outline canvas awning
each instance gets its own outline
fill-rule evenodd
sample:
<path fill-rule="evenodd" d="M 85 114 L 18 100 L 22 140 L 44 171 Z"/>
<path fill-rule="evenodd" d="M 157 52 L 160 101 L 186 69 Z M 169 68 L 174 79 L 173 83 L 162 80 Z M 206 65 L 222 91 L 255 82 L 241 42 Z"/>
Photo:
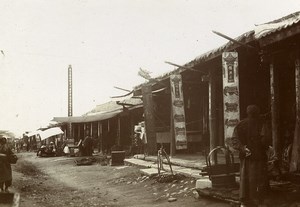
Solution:
<path fill-rule="evenodd" d="M 26 136 L 30 137 L 38 134 L 42 131 L 38 130 L 37 131 L 33 131 L 26 134 Z"/>
<path fill-rule="evenodd" d="M 50 137 L 57 135 L 63 134 L 64 132 L 58 127 L 53 127 L 55 128 L 50 128 L 46 130 L 42 131 L 39 132 L 39 133 L 41 140 L 44 140 Z"/>

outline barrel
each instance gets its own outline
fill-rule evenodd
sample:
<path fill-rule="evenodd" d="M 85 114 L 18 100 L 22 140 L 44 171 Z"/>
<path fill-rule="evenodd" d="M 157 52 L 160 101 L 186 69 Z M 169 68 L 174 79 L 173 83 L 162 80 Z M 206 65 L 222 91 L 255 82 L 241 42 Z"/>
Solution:
<path fill-rule="evenodd" d="M 111 154 L 111 165 L 113 166 L 120 165 L 124 165 L 125 153 L 125 151 L 112 151 Z"/>

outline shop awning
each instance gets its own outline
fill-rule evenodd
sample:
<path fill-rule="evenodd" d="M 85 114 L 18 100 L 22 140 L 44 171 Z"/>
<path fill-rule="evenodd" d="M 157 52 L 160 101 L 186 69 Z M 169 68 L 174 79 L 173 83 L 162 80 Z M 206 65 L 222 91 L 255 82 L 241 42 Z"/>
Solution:
<path fill-rule="evenodd" d="M 44 140 L 50 137 L 57 135 L 63 134 L 64 132 L 58 127 L 53 127 L 55 128 L 50 128 L 46 130 L 42 131 L 39 132 L 39 133 L 41 140 Z"/>
<path fill-rule="evenodd" d="M 38 134 L 42 131 L 38 130 L 37 131 L 33 131 L 26 134 L 26 136 L 30 137 Z"/>
<path fill-rule="evenodd" d="M 85 116 L 81 116 L 63 117 L 54 117 L 53 120 L 54 121 L 62 123 L 82 123 L 98 121 L 109 119 L 114 117 L 123 112 L 123 110 L 122 109 L 114 111 L 103 113 L 98 113 L 90 114 Z"/>

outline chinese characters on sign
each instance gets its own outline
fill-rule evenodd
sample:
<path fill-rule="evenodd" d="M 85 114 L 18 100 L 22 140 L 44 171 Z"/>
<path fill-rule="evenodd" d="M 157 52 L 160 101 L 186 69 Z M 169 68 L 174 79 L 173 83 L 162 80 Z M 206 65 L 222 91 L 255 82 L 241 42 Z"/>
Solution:
<path fill-rule="evenodd" d="M 232 137 L 233 131 L 235 127 L 238 123 L 240 119 L 239 98 L 239 90 L 238 92 L 239 87 L 238 66 L 238 56 L 237 52 L 224 52 L 222 55 L 223 78 L 223 92 L 224 114 L 224 136 L 225 140 L 228 138 Z"/>
<path fill-rule="evenodd" d="M 170 78 L 171 89 L 172 105 L 174 128 L 176 149 L 187 149 L 187 142 L 186 131 L 185 118 L 184 103 L 182 86 L 182 82 L 181 75 L 171 75 Z"/>

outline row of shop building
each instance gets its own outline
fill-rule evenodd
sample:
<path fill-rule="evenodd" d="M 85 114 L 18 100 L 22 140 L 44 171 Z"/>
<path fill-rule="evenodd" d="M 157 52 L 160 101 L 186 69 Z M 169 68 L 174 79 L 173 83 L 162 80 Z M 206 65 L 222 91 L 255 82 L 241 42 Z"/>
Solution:
<path fill-rule="evenodd" d="M 298 152 L 300 137 L 299 129 L 300 111 L 300 11 L 277 20 L 260 25 L 223 45 L 200 56 L 170 72 L 154 79 L 150 79 L 145 83 L 134 87 L 131 97 L 119 102 L 111 102 L 99 105 L 94 109 L 82 116 L 54 117 L 54 121 L 58 122 L 70 141 L 75 143 L 84 138 L 84 133 L 87 129 L 96 142 L 100 151 L 109 151 L 114 145 L 130 151 L 135 134 L 135 127 L 144 120 L 147 144 L 147 150 L 149 154 L 157 154 L 157 150 L 162 144 L 173 155 L 181 153 L 196 153 L 208 151 L 219 145 L 224 145 L 226 139 L 232 135 L 232 131 L 238 122 L 246 116 L 246 107 L 253 104 L 259 106 L 261 113 L 266 115 L 269 119 L 272 136 L 272 145 L 277 156 L 281 156 L 285 146 L 292 144 L 293 148 L 291 158 L 291 170 L 298 170 L 299 165 Z"/>

